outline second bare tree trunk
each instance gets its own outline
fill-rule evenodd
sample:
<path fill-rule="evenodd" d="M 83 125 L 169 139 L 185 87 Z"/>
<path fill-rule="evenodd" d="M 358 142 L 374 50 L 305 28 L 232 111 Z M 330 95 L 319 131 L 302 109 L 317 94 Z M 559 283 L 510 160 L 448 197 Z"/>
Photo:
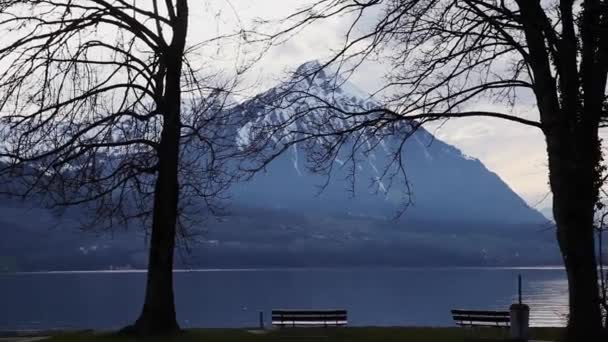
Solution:
<path fill-rule="evenodd" d="M 600 146 L 593 129 L 578 128 L 579 132 L 574 134 L 564 130 L 564 134 L 547 136 L 551 188 L 554 194 L 553 207 L 557 230 L 557 239 L 563 256 L 569 287 L 569 316 L 567 334 L 567 341 L 600 341 L 602 330 L 599 290 L 594 234 L 594 209 L 597 196 L 597 158 Z"/>

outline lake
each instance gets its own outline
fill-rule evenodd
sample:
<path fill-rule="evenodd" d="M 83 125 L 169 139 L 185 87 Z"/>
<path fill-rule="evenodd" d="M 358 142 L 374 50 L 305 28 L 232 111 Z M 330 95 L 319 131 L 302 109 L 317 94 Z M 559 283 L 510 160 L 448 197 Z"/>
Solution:
<path fill-rule="evenodd" d="M 350 269 L 273 269 L 176 271 L 175 278 L 176 303 L 179 322 L 184 327 L 241 327 L 258 325 L 258 312 L 264 311 L 267 325 L 271 309 L 280 308 L 343 308 L 349 311 L 349 324 L 357 326 L 453 326 L 449 309 L 505 309 L 517 299 L 517 274 L 523 274 L 523 301 L 531 306 L 531 324 L 535 326 L 564 326 L 567 312 L 567 284 L 564 270 L 559 268 L 434 268 L 426 269 L 402 268 Z M 134 271 L 114 272 L 76 272 L 0 274 L 0 330 L 65 328 L 70 329 L 111 329 L 120 327 L 134 320 L 142 305 L 146 273 Z"/>

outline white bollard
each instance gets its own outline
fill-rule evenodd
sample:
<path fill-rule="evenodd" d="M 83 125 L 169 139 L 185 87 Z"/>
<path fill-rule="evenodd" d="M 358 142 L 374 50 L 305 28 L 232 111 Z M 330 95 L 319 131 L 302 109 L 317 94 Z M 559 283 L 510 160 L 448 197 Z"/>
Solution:
<path fill-rule="evenodd" d="M 511 338 L 517 341 L 528 341 L 529 335 L 529 318 L 530 310 L 528 305 L 522 304 L 513 304 L 510 308 L 510 332 Z"/>

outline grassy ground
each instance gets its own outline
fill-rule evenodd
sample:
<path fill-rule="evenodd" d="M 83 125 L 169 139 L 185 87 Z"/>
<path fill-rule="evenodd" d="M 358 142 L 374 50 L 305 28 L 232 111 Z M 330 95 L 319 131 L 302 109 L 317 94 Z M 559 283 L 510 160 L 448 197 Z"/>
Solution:
<path fill-rule="evenodd" d="M 160 338 L 153 340 L 147 339 L 146 341 L 192 342 L 196 341 L 215 342 L 263 342 L 283 341 L 296 336 L 298 340 L 309 341 L 324 340 L 328 341 L 373 342 L 379 341 L 386 342 L 396 341 L 403 342 L 457 342 L 480 341 L 487 342 L 507 340 L 507 332 L 493 329 L 480 329 L 473 334 L 466 329 L 456 328 L 343 328 L 341 329 L 307 329 L 285 332 L 272 331 L 261 334 L 252 333 L 245 330 L 232 329 L 228 330 L 219 329 L 189 330 L 177 336 Z M 49 342 L 133 342 L 142 340 L 120 337 L 113 334 L 104 334 L 83 333 L 54 336 Z M 540 328 L 532 331 L 532 339 L 557 341 L 560 331 L 559 329 Z"/>

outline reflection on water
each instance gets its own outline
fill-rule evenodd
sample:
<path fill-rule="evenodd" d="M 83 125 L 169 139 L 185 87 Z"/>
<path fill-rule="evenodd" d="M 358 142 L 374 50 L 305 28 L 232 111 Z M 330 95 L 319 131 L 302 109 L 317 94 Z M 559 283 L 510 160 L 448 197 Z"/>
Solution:
<path fill-rule="evenodd" d="M 568 305 L 568 299 L 567 280 L 561 280 L 545 281 L 531 284 L 530 289 L 531 293 L 528 298 L 528 302 L 531 307 L 531 321 L 533 325 L 542 326 L 565 326 L 567 321 Z"/>
<path fill-rule="evenodd" d="M 524 302 L 530 306 L 530 322 L 531 326 L 551 327 L 554 326 L 565 326 L 567 321 L 568 305 L 568 296 L 567 283 L 566 279 L 557 279 L 553 280 L 531 281 L 524 289 L 525 293 Z M 511 298 L 512 302 L 516 302 L 518 299 L 516 295 Z M 506 304 L 505 302 L 500 304 Z"/>
<path fill-rule="evenodd" d="M 453 326 L 450 309 L 508 309 L 509 305 L 517 300 L 517 275 L 522 273 L 524 302 L 531 306 L 531 324 L 535 326 L 559 326 L 565 324 L 567 309 L 567 287 L 564 270 L 557 268 L 441 268 L 425 269 L 381 268 L 377 269 L 285 269 L 263 270 L 210 270 L 177 272 L 175 276 L 176 304 L 180 323 L 186 327 L 239 327 L 256 325 L 259 311 L 264 311 L 268 318 L 270 310 L 278 308 L 343 308 L 349 310 L 349 324 L 359 326 Z M 0 330 L 23 329 L 71 328 L 111 329 L 119 327 L 135 319 L 142 304 L 145 281 L 145 272 L 101 272 L 48 273 L 0 275 Z"/>

